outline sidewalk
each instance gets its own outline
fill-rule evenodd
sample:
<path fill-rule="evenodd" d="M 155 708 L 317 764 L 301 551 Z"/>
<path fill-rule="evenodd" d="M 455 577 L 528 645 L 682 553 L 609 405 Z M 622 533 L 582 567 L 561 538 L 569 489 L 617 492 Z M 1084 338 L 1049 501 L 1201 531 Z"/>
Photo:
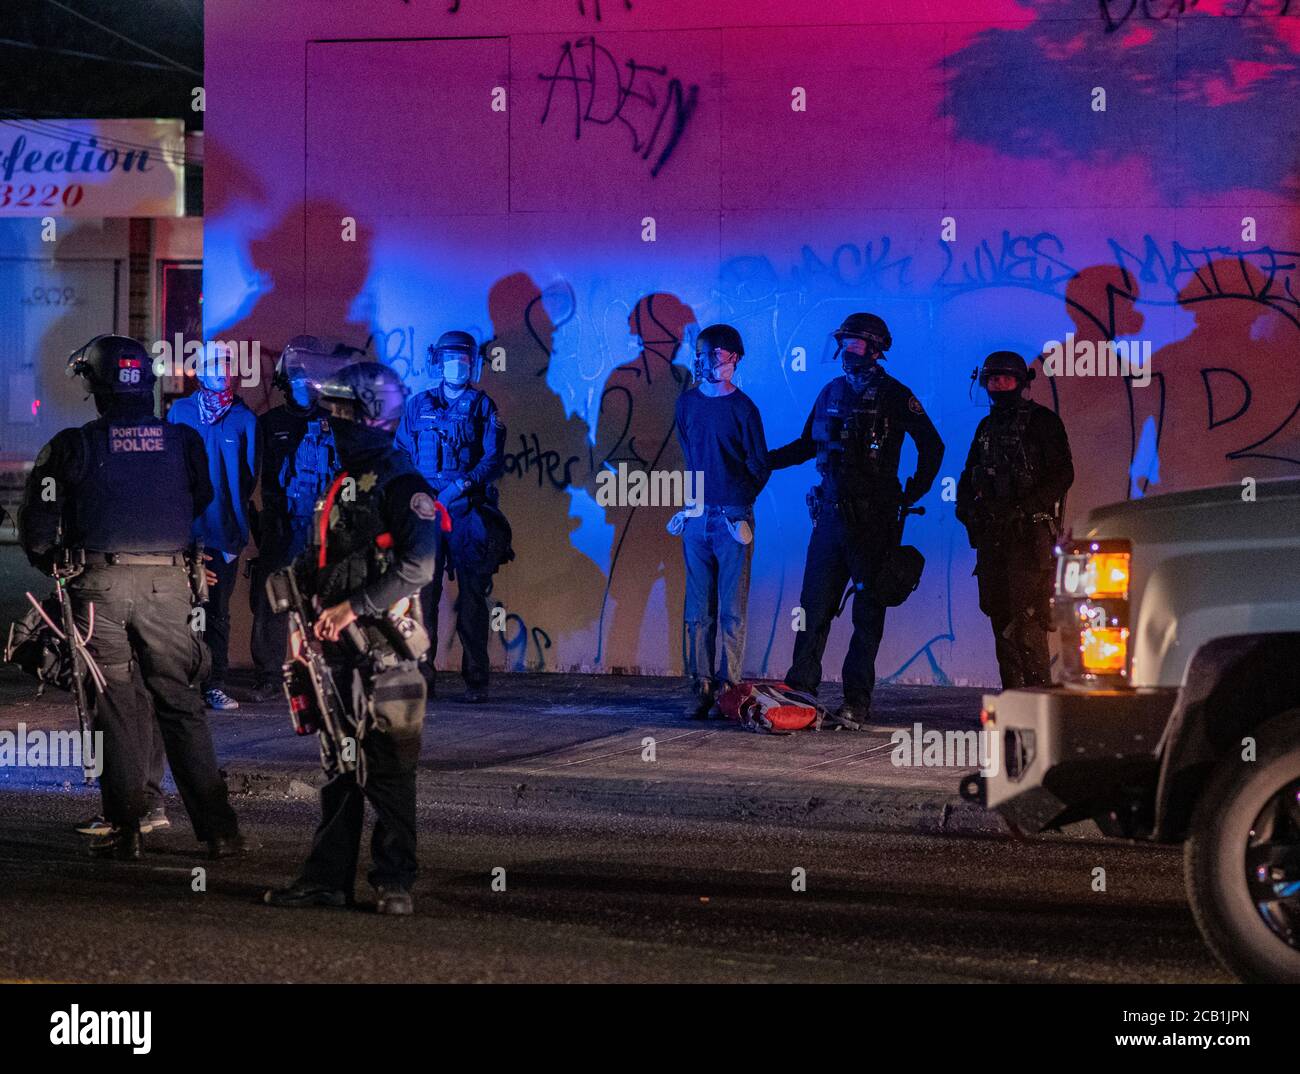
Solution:
<path fill-rule="evenodd" d="M 958 798 L 960 776 L 973 767 L 900 767 L 892 763 L 891 732 L 921 723 L 925 730 L 966 731 L 978 729 L 979 689 L 893 686 L 877 689 L 875 726 L 870 732 L 803 732 L 788 736 L 756 735 L 727 722 L 695 722 L 684 718 L 687 697 L 680 680 L 607 676 L 514 674 L 495 677 L 490 704 L 470 706 L 435 697 L 425 728 L 418 783 L 420 799 L 474 807 L 571 809 L 773 821 L 798 826 L 981 832 L 1006 831 L 999 818 Z M 315 737 L 295 737 L 283 703 L 246 704 L 235 714 L 209 714 L 219 759 L 235 795 L 269 795 L 312 798 L 321 780 Z M 76 729 L 75 712 L 65 695 L 53 692 L 33 703 L 30 683 L 10 668 L 0 671 L 0 729 Z M 80 789 L 79 769 L 0 767 L 0 790 L 21 787 Z M 443 674 L 439 688 L 452 697 L 460 690 L 458 678 Z M 654 739 L 654 760 L 643 757 L 647 739 Z M 839 692 L 833 686 L 823 700 L 836 704 Z"/>

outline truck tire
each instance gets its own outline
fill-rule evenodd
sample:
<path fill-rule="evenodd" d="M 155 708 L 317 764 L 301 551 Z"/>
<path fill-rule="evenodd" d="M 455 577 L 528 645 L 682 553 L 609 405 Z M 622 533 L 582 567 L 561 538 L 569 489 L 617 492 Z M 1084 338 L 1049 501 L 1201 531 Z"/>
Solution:
<path fill-rule="evenodd" d="M 1239 747 L 1221 760 L 1203 787 L 1192 816 L 1184 858 L 1186 890 L 1197 924 L 1212 951 L 1224 966 L 1246 982 L 1300 983 L 1300 893 L 1294 894 L 1300 879 L 1300 709 L 1292 709 L 1255 730 L 1256 760 L 1244 761 Z M 1253 871 L 1261 857 L 1290 844 L 1290 857 L 1278 884 L 1252 882 Z M 1260 908 L 1261 901 L 1271 906 L 1279 925 L 1270 925 Z M 1283 901 L 1268 901 L 1277 893 Z"/>

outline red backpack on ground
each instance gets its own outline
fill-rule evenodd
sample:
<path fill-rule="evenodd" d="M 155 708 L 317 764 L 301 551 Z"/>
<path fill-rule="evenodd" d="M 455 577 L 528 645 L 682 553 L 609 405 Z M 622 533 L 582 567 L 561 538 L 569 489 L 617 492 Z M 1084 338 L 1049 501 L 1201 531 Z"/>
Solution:
<path fill-rule="evenodd" d="M 728 719 L 739 722 L 744 729 L 760 733 L 787 734 L 814 726 L 818 722 L 819 711 L 817 706 L 799 701 L 783 692 L 788 689 L 784 683 L 740 683 L 727 688 L 718 696 L 717 707 Z"/>

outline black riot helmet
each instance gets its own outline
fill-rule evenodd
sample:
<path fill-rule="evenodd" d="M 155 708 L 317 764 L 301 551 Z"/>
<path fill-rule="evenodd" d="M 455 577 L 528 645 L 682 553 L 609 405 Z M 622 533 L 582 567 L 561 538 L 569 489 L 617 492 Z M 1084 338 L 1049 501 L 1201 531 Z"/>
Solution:
<path fill-rule="evenodd" d="M 67 376 L 84 376 L 92 394 L 143 396 L 152 394 L 156 377 L 151 359 L 143 344 L 132 338 L 109 334 L 94 337 L 69 357 L 66 370 Z"/>
<path fill-rule="evenodd" d="M 292 384 L 290 374 L 298 372 L 301 367 L 294 364 L 292 356 L 296 353 L 327 353 L 325 346 L 318 338 L 310 335 L 298 335 L 289 340 L 282 351 L 274 370 L 272 385 L 287 394 L 291 391 Z"/>
<path fill-rule="evenodd" d="M 884 320 L 875 314 L 860 312 L 848 315 L 839 327 L 832 335 L 842 351 L 847 339 L 859 339 L 866 342 L 868 354 L 879 352 L 883 355 L 892 345 L 892 337 Z"/>
<path fill-rule="evenodd" d="M 462 388 L 477 381 L 481 373 L 481 356 L 476 338 L 467 331 L 453 330 L 443 333 L 434 344 L 430 345 L 428 351 L 436 376 L 455 388 Z M 450 361 L 464 366 L 464 377 L 458 375 L 454 380 L 445 375 L 445 363 Z"/>
<path fill-rule="evenodd" d="M 363 424 L 388 427 L 394 427 L 403 415 L 408 390 L 397 373 L 389 367 L 373 360 L 345 364 L 320 382 L 318 388 L 320 398 L 336 416 Z"/>
<path fill-rule="evenodd" d="M 987 390 L 989 380 L 993 375 L 1006 374 L 1014 376 L 1018 383 L 1018 390 L 1022 390 L 1035 378 L 1035 371 L 1029 368 L 1024 358 L 1018 353 L 1004 350 L 990 353 L 984 360 L 978 374 L 979 385 Z"/>
<path fill-rule="evenodd" d="M 692 368 L 695 379 L 716 382 L 719 363 L 715 359 L 715 353 L 719 349 L 734 353 L 739 360 L 745 353 L 742 339 L 738 330 L 727 324 L 714 324 L 703 329 L 696 338 L 694 359 Z"/>

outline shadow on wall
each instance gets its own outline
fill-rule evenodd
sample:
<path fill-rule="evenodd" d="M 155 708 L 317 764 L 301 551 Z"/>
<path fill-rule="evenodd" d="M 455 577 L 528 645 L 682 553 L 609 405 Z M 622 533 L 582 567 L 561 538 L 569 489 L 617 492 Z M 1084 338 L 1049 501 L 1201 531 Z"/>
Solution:
<path fill-rule="evenodd" d="M 1300 461 L 1300 362 L 1296 356 L 1295 324 L 1267 300 L 1269 279 L 1261 270 L 1239 258 L 1220 258 L 1203 265 L 1177 293 L 1177 303 L 1195 317 L 1191 333 L 1154 351 L 1150 384 L 1143 386 L 1126 376 L 1038 377 L 1031 393 L 1038 402 L 1055 407 L 1066 424 L 1076 462 L 1076 481 L 1070 495 L 1068 518 L 1078 520 L 1092 507 L 1142 495 L 1293 473 Z M 1145 325 L 1136 280 L 1119 266 L 1101 265 L 1081 270 L 1066 286 L 1066 309 L 1077 344 L 1137 338 Z M 1127 453 L 1122 449 L 1127 420 Z"/>
<path fill-rule="evenodd" d="M 336 339 L 364 350 L 369 346 L 373 326 L 353 318 L 352 309 L 361 295 L 371 271 L 373 233 L 358 220 L 353 242 L 340 242 L 340 221 L 350 213 L 340 204 L 329 200 L 314 200 L 303 203 L 283 216 L 275 226 L 248 244 L 254 272 L 261 285 L 261 294 L 245 316 L 219 332 L 225 338 L 260 342 L 262 363 L 260 384 L 239 393 L 253 410 L 260 412 L 282 401 L 271 385 L 274 366 L 287 340 L 301 333 Z"/>
<path fill-rule="evenodd" d="M 652 293 L 639 298 L 628 319 L 628 330 L 641 347 L 637 358 L 612 370 L 602 393 L 596 431 L 596 450 L 599 467 L 617 471 L 621 464 L 631 469 L 680 471 L 684 463 L 674 429 L 677 398 L 689 383 L 689 371 L 675 362 L 688 327 L 696 323 L 694 311 L 673 294 Z M 666 632 L 670 675 L 681 673 L 682 610 L 684 598 L 684 567 L 680 540 L 664 529 L 672 509 L 610 506 L 605 509 L 605 520 L 614 527 L 607 586 L 603 597 L 597 662 L 606 669 L 636 671 L 643 667 L 642 653 L 660 651 L 658 638 Z M 649 604 L 657 589 L 661 591 L 662 604 L 652 609 Z M 594 498 L 596 470 L 592 470 L 590 490 Z"/>
<path fill-rule="evenodd" d="M 485 349 L 488 356 L 480 385 L 493 397 L 506 428 L 504 474 L 500 481 L 501 506 L 513 526 L 517 556 L 496 575 L 494 603 L 505 604 L 508 628 L 499 636 L 508 670 L 557 670 L 548 650 L 566 639 L 594 630 L 599 618 L 605 578 L 599 566 L 572 543 L 581 520 L 570 515 L 570 489 L 583 486 L 593 464 L 586 425 L 579 416 L 566 416 L 562 399 L 549 388 L 546 377 L 554 345 L 554 326 L 536 282 L 522 271 L 499 278 L 488 291 L 488 309 L 493 334 Z M 495 376 L 490 370 L 491 356 L 499 347 L 508 371 Z"/>
<path fill-rule="evenodd" d="M 1210 261 L 1180 290 L 1177 301 L 1195 317 L 1189 335 L 1154 352 L 1154 377 L 1160 381 L 1163 404 L 1157 424 L 1161 482 L 1152 491 L 1283 475 L 1300 466 L 1300 369 L 1295 326 L 1261 300 L 1267 280 L 1261 271 L 1239 258 Z"/>

